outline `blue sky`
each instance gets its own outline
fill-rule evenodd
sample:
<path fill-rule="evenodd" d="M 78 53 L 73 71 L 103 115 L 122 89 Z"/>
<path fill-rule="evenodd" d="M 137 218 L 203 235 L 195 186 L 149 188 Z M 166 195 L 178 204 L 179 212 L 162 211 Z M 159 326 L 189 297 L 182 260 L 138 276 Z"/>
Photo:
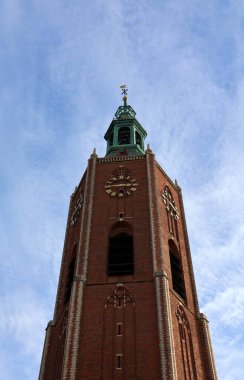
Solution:
<path fill-rule="evenodd" d="M 119 86 L 125 82 L 129 88 L 129 102 L 137 113 L 137 117 L 148 133 L 147 141 L 155 153 L 157 159 L 172 179 L 176 178 L 182 187 L 200 305 L 210 320 L 210 328 L 218 372 L 220 380 L 239 380 L 244 378 L 244 330 L 243 326 L 244 304 L 244 238 L 244 191 L 244 106 L 244 3 L 240 1 L 214 0 L 111 1 L 53 0 L 2 0 L 0 7 L 0 113 L 1 171 L 0 194 L 1 213 L 0 230 L 1 247 L 0 328 L 0 378 L 7 380 L 35 380 L 38 376 L 46 324 L 52 318 L 70 195 L 83 174 L 90 154 L 95 146 L 99 156 L 105 155 L 105 142 L 103 136 L 121 100 Z"/>

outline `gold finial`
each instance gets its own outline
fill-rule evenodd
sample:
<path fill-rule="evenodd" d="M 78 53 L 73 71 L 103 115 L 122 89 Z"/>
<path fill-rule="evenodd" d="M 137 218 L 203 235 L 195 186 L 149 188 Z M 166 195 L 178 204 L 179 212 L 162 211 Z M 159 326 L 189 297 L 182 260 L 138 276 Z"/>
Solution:
<path fill-rule="evenodd" d="M 128 89 L 127 85 L 124 84 L 120 86 L 120 87 L 122 91 L 122 92 L 121 94 L 125 96 L 123 96 L 124 106 L 127 106 L 127 97 Z"/>

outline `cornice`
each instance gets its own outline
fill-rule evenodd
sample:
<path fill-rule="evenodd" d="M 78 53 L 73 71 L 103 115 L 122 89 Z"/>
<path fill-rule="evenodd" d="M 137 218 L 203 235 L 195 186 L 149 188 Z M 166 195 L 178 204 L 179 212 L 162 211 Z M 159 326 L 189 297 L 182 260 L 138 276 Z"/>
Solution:
<path fill-rule="evenodd" d="M 97 162 L 101 163 L 114 162 L 130 161 L 134 161 L 141 160 L 145 159 L 145 155 L 144 154 L 142 155 L 127 156 L 123 156 L 109 157 L 97 158 Z"/>

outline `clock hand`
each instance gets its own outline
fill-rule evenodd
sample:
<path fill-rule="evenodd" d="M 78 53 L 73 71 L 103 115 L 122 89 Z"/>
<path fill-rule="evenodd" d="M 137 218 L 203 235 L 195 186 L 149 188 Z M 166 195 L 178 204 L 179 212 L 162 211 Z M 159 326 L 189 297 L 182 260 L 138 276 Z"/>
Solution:
<path fill-rule="evenodd" d="M 118 187 L 125 187 L 138 186 L 138 184 L 136 183 L 127 183 L 123 184 L 123 183 L 121 184 L 117 184 L 105 185 L 105 188 Z"/>

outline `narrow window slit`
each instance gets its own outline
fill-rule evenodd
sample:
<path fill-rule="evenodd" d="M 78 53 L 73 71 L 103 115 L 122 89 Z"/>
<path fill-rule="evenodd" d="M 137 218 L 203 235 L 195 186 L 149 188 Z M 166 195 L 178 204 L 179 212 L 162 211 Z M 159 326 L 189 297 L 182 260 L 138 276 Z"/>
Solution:
<path fill-rule="evenodd" d="M 116 368 L 118 369 L 122 369 L 122 354 L 117 354 L 116 357 Z"/>
<path fill-rule="evenodd" d="M 122 323 L 117 323 L 117 334 L 118 336 L 122 336 Z"/>

